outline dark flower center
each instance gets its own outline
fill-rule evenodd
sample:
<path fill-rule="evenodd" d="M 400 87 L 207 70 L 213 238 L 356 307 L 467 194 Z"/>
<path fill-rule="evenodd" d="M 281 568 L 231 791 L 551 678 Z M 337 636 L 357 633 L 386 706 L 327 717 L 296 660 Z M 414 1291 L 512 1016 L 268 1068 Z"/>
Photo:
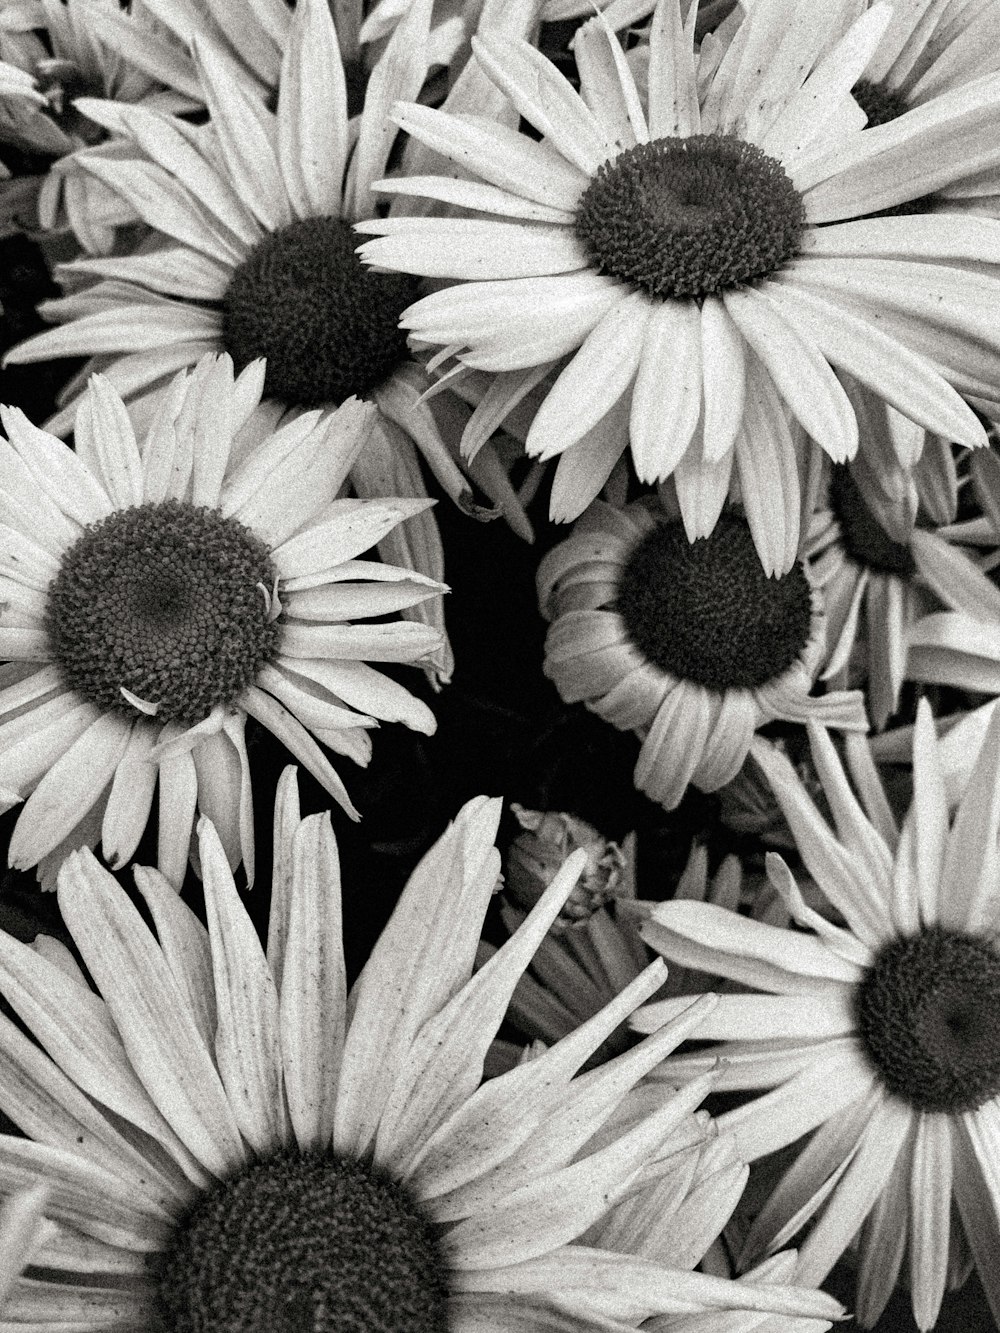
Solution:
<path fill-rule="evenodd" d="M 1000 957 L 984 938 L 934 927 L 914 936 L 894 940 L 880 952 L 857 993 L 857 1020 L 867 1050 L 889 1090 L 922 1111 L 956 1113 L 973 1110 L 1000 1093 Z"/>
<path fill-rule="evenodd" d="M 575 227 L 596 268 L 645 289 L 652 297 L 699 297 L 768 276 L 795 255 L 805 220 L 804 203 L 779 162 L 734 135 L 700 135 L 662 138 L 630 148 L 601 166 L 579 202 Z"/>
<path fill-rule="evenodd" d="M 860 564 L 876 572 L 896 575 L 905 578 L 915 574 L 916 566 L 909 545 L 895 541 L 886 532 L 867 506 L 847 465 L 837 465 L 832 470 L 830 493 L 830 505 L 840 525 L 842 542 L 847 553 Z"/>
<path fill-rule="evenodd" d="M 447 1333 L 447 1270 L 432 1225 L 403 1187 L 354 1161 L 319 1152 L 304 1154 L 288 1151 L 253 1165 L 204 1194 L 179 1226 L 160 1275 L 157 1304 L 164 1327 L 170 1333 Z"/>
<path fill-rule="evenodd" d="M 354 252 L 358 241 L 349 223 L 334 217 L 317 217 L 295 222 L 265 237 L 234 272 L 223 301 L 222 339 L 238 370 L 257 357 L 267 357 L 265 394 L 304 408 L 339 403 L 352 395 L 364 396 L 384 381 L 406 357 L 406 333 L 398 328 L 399 316 L 418 294 L 417 280 L 410 275 L 373 272 L 363 267 Z"/>
<path fill-rule="evenodd" d="M 120 509 L 87 530 L 66 553 L 48 592 L 46 628 L 54 656 L 69 686 L 103 710 L 124 711 L 134 716 L 134 709 L 121 694 L 121 686 L 150 704 L 158 704 L 157 719 L 190 725 L 204 718 L 214 705 L 233 702 L 278 649 L 280 628 L 268 618 L 268 598 L 276 575 L 267 547 L 244 525 L 213 510 L 176 501 Z"/>
<path fill-rule="evenodd" d="M 617 606 L 629 635 L 645 657 L 666 672 L 715 690 L 760 686 L 777 677 L 795 662 L 808 642 L 811 623 L 811 591 L 801 563 L 780 578 L 765 577 L 746 522 L 723 515 L 711 536 L 690 544 L 681 523 L 661 523 L 639 542 L 623 567 L 618 586 Z"/>

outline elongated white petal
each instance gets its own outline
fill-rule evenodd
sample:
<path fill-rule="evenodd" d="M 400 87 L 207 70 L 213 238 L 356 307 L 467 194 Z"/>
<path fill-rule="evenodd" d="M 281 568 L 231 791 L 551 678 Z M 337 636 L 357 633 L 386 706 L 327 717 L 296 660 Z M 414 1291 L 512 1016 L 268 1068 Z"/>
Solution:
<path fill-rule="evenodd" d="M 278 91 L 277 120 L 277 155 L 281 176 L 296 218 L 342 215 L 343 179 L 349 144 L 346 81 L 336 28 L 329 4 L 306 0 L 295 9 L 283 58 Z"/>
<path fill-rule="evenodd" d="M 204 819 L 199 823 L 199 841 L 213 970 L 217 1020 L 214 1044 L 215 1056 L 232 1113 L 244 1137 L 258 1153 L 274 1152 L 285 1142 L 286 1136 L 277 995 L 257 934 L 239 899 L 219 838 L 210 822 Z"/>
<path fill-rule="evenodd" d="M 361 235 L 373 235 L 377 238 L 360 245 L 357 254 L 366 263 L 428 277 L 445 277 L 470 280 L 518 279 L 573 272 L 588 268 L 590 260 L 570 227 L 455 217 L 441 218 L 393 217 L 357 223 L 355 230 Z"/>

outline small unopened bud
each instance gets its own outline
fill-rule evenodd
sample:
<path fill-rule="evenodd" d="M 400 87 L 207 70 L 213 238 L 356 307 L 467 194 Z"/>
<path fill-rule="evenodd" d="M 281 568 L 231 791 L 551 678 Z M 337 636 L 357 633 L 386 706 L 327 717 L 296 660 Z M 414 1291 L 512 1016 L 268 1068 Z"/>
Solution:
<path fill-rule="evenodd" d="M 581 847 L 587 854 L 586 868 L 554 924 L 554 930 L 565 929 L 576 922 L 584 921 L 606 903 L 628 891 L 625 858 L 619 845 L 605 838 L 589 823 L 565 812 L 537 812 L 512 803 L 511 808 L 523 831 L 513 842 L 508 852 L 505 887 L 511 899 L 524 910 L 531 910 L 567 857 Z"/>

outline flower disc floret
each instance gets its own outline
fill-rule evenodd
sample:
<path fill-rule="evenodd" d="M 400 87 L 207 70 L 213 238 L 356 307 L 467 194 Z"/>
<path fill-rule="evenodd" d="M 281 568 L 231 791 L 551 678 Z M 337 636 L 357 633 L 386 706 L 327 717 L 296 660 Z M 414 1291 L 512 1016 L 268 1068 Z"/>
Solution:
<path fill-rule="evenodd" d="M 830 491 L 830 506 L 840 524 L 842 541 L 846 551 L 856 562 L 873 571 L 907 578 L 916 574 L 916 565 L 910 546 L 892 539 L 873 515 L 846 465 L 839 465 L 833 468 Z"/>
<path fill-rule="evenodd" d="M 257 357 L 267 357 L 265 394 L 302 407 L 339 404 L 352 395 L 364 396 L 384 381 L 406 357 L 406 333 L 398 328 L 400 313 L 417 298 L 417 281 L 409 275 L 372 272 L 364 268 L 354 253 L 358 240 L 349 223 L 335 217 L 316 217 L 296 221 L 264 237 L 234 272 L 223 300 L 222 340 L 239 371 Z"/>
<path fill-rule="evenodd" d="M 737 518 L 723 515 L 711 536 L 690 544 L 681 523 L 660 524 L 639 541 L 623 567 L 618 586 L 617 607 L 631 639 L 649 661 L 671 674 L 715 690 L 761 686 L 777 677 L 797 660 L 809 640 L 812 611 L 812 592 L 800 562 L 781 578 L 769 578 L 763 574 L 748 526 Z"/>
<path fill-rule="evenodd" d="M 163 1324 L 170 1333 L 344 1333 L 447 1333 L 447 1273 L 435 1231 L 404 1187 L 356 1162 L 330 1153 L 286 1151 L 250 1166 L 202 1196 L 177 1230 L 159 1278 L 158 1301 Z"/>
<path fill-rule="evenodd" d="M 191 725 L 205 717 L 215 705 L 233 703 L 278 649 L 280 628 L 269 618 L 267 593 L 274 586 L 275 570 L 267 547 L 246 526 L 211 509 L 172 500 L 122 509 L 88 528 L 64 555 L 59 572 L 49 586 L 45 623 L 53 655 L 69 686 L 102 710 L 135 712 L 122 693 L 122 687 L 157 708 L 158 721 Z"/>
<path fill-rule="evenodd" d="M 1000 956 L 983 937 L 934 927 L 915 935 L 896 939 L 882 949 L 857 993 L 857 1021 L 869 1054 L 889 1090 L 922 1111 L 956 1113 L 971 1111 L 1000 1094 Z"/>
<path fill-rule="evenodd" d="M 666 137 L 635 145 L 601 166 L 581 198 L 575 220 L 576 231 L 597 269 L 636 285 L 657 298 L 697 298 L 769 276 L 795 256 L 805 221 L 804 203 L 780 163 L 752 144 L 731 135 L 697 135 L 686 137 Z"/>

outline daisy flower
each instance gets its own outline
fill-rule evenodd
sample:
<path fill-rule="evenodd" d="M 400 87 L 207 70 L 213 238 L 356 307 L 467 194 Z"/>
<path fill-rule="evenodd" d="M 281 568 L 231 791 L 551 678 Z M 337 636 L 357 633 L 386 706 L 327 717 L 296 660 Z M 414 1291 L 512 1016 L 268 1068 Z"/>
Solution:
<path fill-rule="evenodd" d="M 23 1327 L 47 1328 L 66 1318 L 96 1330 L 293 1331 L 375 1328 L 411 1333 L 634 1329 L 650 1315 L 679 1316 L 676 1329 L 697 1328 L 702 1313 L 775 1314 L 788 1330 L 825 1328 L 841 1307 L 822 1293 L 757 1281 L 746 1284 L 690 1273 L 593 1243 L 593 1229 L 672 1166 L 681 1126 L 711 1080 L 663 1100 L 657 1110 L 626 1126 L 614 1119 L 621 1101 L 654 1060 L 694 1028 L 706 1002 L 595 1075 L 573 1078 L 592 1047 L 659 983 L 661 962 L 590 1023 L 537 1059 L 481 1086 L 483 1058 L 514 984 L 581 870 L 572 857 L 523 927 L 487 967 L 470 977 L 475 946 L 500 865 L 493 844 L 500 802 L 473 799 L 415 870 L 385 931 L 349 995 L 345 986 L 337 848 L 327 816 L 299 819 L 293 772 L 285 771 L 276 806 L 275 867 L 266 953 L 239 899 L 219 838 L 207 819 L 200 827 L 207 930 L 155 870 L 136 868 L 136 883 L 157 927 L 155 937 L 122 889 L 88 852 L 73 853 L 60 871 L 58 893 L 67 926 L 99 993 L 8 935 L 0 935 L 0 987 L 36 1041 L 5 1017 L 0 1020 L 4 1058 L 15 1075 L 0 1083 L 3 1107 L 28 1137 L 0 1137 L 0 1189 L 43 1181 L 53 1192 L 45 1213 L 58 1230 L 12 1293 L 6 1316 Z"/>
<path fill-rule="evenodd" d="M 426 495 L 417 450 L 446 493 L 468 513 L 484 518 L 494 513 L 474 503 L 470 484 L 447 445 L 449 404 L 420 401 L 427 384 L 424 369 L 408 357 L 406 335 L 397 328 L 400 312 L 417 294 L 414 278 L 367 272 L 357 260 L 351 223 L 376 209 L 370 183 L 384 172 L 397 133 L 385 116 L 395 98 L 418 95 L 426 74 L 430 0 L 418 0 L 400 24 L 371 76 L 361 118 L 349 121 L 345 72 L 327 0 L 305 0 L 295 8 L 286 43 L 276 109 L 272 113 L 240 78 L 238 69 L 220 50 L 195 38 L 193 46 L 210 123 L 202 129 L 146 109 L 81 98 L 77 107 L 132 146 L 128 160 L 91 157 L 87 169 L 124 198 L 167 241 L 146 253 L 71 263 L 60 270 L 65 277 L 102 279 L 41 309 L 64 325 L 29 339 L 7 355 L 16 364 L 67 355 L 88 355 L 129 402 L 154 388 L 158 397 L 168 376 L 209 350 L 229 352 L 238 371 L 256 357 L 266 357 L 265 395 L 296 411 L 340 403 L 353 394 L 377 406 L 376 428 L 352 467 L 351 482 L 359 496 Z M 426 513 L 403 534 L 388 534 L 380 546 L 382 558 L 440 580 L 444 558 L 435 520 Z M 454 663 L 445 639 L 432 667 L 437 681 L 449 680 Z M 76 390 L 71 402 L 49 426 L 58 434 L 72 426 Z M 411 612 L 443 630 L 443 612 L 438 604 Z M 490 489 L 489 462 L 474 473 Z"/>
<path fill-rule="evenodd" d="M 908 495 L 877 517 L 848 464 L 833 468 L 825 499 L 813 516 L 805 549 L 814 576 L 822 587 L 827 611 L 827 662 L 822 678 L 837 684 L 865 684 L 873 726 L 881 730 L 898 708 L 901 687 L 905 679 L 1000 692 L 1000 637 L 992 651 L 976 640 L 1000 631 L 1000 593 L 981 567 L 992 555 L 968 543 L 968 537 L 982 535 L 967 522 L 955 524 L 959 483 L 949 446 L 933 439 L 924 448 L 913 499 L 919 506 L 914 527 Z M 882 427 L 908 422 L 887 422 L 882 411 Z M 941 635 L 941 625 L 950 627 L 947 635 Z M 940 635 L 936 650 L 932 635 Z"/>
<path fill-rule="evenodd" d="M 537 578 L 540 607 L 551 624 L 546 639 L 544 669 L 566 703 L 580 702 L 621 730 L 633 730 L 643 738 L 634 776 L 637 787 L 669 810 L 679 803 L 689 782 L 706 791 L 717 791 L 738 774 L 758 728 L 777 719 L 800 723 L 811 717 L 827 725 L 854 730 L 867 728 L 862 697 L 857 691 L 810 694 L 823 661 L 824 618 L 821 594 L 801 561 L 779 578 L 764 577 L 746 521 L 730 513 L 720 519 L 711 536 L 691 544 L 682 524 L 640 502 L 622 511 L 597 501 L 575 526 L 572 536 L 549 552 L 540 564 Z"/>
<path fill-rule="evenodd" d="M 136 213 L 102 182 L 80 168 L 81 155 L 104 137 L 102 130 L 75 110 L 75 99 L 86 93 L 167 110 L 187 111 L 202 103 L 195 81 L 178 72 L 177 60 L 153 74 L 131 59 L 131 51 L 114 52 L 105 49 L 98 38 L 93 19 L 104 10 L 118 10 L 117 4 L 90 0 L 49 0 L 36 4 L 0 0 L 0 58 L 35 82 L 38 98 L 10 98 L 0 82 L 0 140 L 29 155 L 29 172 L 38 170 L 32 159 L 49 159 L 43 174 L 18 175 L 0 185 L 0 227 L 62 232 L 70 229 L 87 250 L 100 254 L 112 248 L 117 226 L 137 221 Z M 134 6 L 130 26 L 135 38 L 159 41 L 151 15 L 140 2 Z"/>
<path fill-rule="evenodd" d="M 761 740 L 751 751 L 770 780 L 808 870 L 844 924 L 838 926 L 808 907 L 782 858 L 768 856 L 768 872 L 799 930 L 778 929 L 708 905 L 668 903 L 655 906 L 642 936 L 665 957 L 716 971 L 762 993 L 723 997 L 697 1034 L 722 1042 L 705 1054 L 667 1062 L 661 1074 L 669 1084 L 700 1075 L 708 1058 L 724 1057 L 718 1087 L 758 1094 L 718 1119 L 721 1132 L 735 1132 L 741 1155 L 752 1161 L 812 1133 L 753 1224 L 744 1259 L 783 1245 L 812 1220 L 795 1269 L 798 1281 L 819 1283 L 856 1236 L 859 1248 L 858 1317 L 867 1326 L 877 1319 L 897 1282 L 907 1250 L 914 1317 L 922 1330 L 934 1326 L 944 1290 L 975 1262 L 995 1316 L 1000 1314 L 1000 1180 L 997 1175 L 1000 1111 L 1000 957 L 996 945 L 1000 746 L 1000 716 L 995 716 L 955 816 L 950 818 L 930 708 L 920 702 L 914 738 L 914 800 L 900 830 L 880 783 L 872 775 L 855 794 L 828 735 L 809 723 L 810 742 L 837 831 L 819 813 L 786 759 Z M 671 1002 L 639 1012 L 634 1026 L 645 1032 L 673 1015 Z"/>
<path fill-rule="evenodd" d="M 551 372 L 557 375 L 527 433 L 528 454 L 560 459 L 554 517 L 573 518 L 597 494 L 624 448 L 646 483 L 676 476 L 682 512 L 694 535 L 708 535 L 736 468 L 745 501 L 763 505 L 779 470 L 798 489 L 796 462 L 785 430 L 777 453 L 736 442 L 747 413 L 771 426 L 784 405 L 835 462 L 853 456 L 859 446 L 856 413 L 834 370 L 849 372 L 926 429 L 975 447 L 985 434 L 959 393 L 996 397 L 1000 346 L 992 313 L 1000 296 L 995 264 L 999 236 L 993 221 L 957 216 L 862 218 L 999 161 L 1000 78 L 991 76 L 941 95 L 888 125 L 868 129 L 850 91 L 884 36 L 892 11 L 881 3 L 859 17 L 829 52 L 824 47 L 847 2 L 824 5 L 821 19 L 801 8 L 790 25 L 787 0 L 761 0 L 741 23 L 717 63 L 700 61 L 676 0 L 659 0 L 649 34 L 648 105 L 644 105 L 627 60 L 599 17 L 582 26 L 575 40 L 581 93 L 530 45 L 486 34 L 472 41 L 480 65 L 543 139 L 413 105 L 397 108 L 396 123 L 477 179 L 394 182 L 391 187 L 448 199 L 476 216 L 374 219 L 357 226 L 373 238 L 359 252 L 369 264 L 454 282 L 405 310 L 402 325 L 421 340 L 454 348 L 462 364 L 501 376 L 494 397 L 498 415 Z M 787 543 L 780 574 L 794 561 Z"/>
<path fill-rule="evenodd" d="M 365 501 L 337 499 L 347 473 L 372 428 L 374 409 L 351 400 L 335 412 L 313 411 L 260 440 L 248 441 L 240 427 L 259 400 L 265 367 L 256 361 L 234 381 L 230 358 L 206 356 L 193 371 L 177 375 L 140 450 L 121 399 L 102 377 L 94 376 L 77 420 L 75 453 L 13 408 L 1 408 L 3 481 L 0 491 L 0 656 L 10 661 L 0 676 L 0 791 L 6 809 L 27 797 L 9 845 L 11 865 L 57 864 L 69 846 L 102 842 L 105 858 L 117 866 L 130 859 L 145 827 L 159 781 L 159 865 L 178 886 L 184 875 L 196 806 L 213 818 L 233 866 L 242 860 L 253 879 L 251 782 L 244 733 L 247 715 L 269 728 L 355 818 L 357 813 L 317 741 L 364 764 L 371 753 L 367 729 L 383 718 L 433 732 L 435 719 L 424 703 L 365 663 L 416 661 L 439 646 L 437 631 L 407 621 L 364 624 L 444 589 L 411 571 L 356 558 L 428 501 Z"/>

